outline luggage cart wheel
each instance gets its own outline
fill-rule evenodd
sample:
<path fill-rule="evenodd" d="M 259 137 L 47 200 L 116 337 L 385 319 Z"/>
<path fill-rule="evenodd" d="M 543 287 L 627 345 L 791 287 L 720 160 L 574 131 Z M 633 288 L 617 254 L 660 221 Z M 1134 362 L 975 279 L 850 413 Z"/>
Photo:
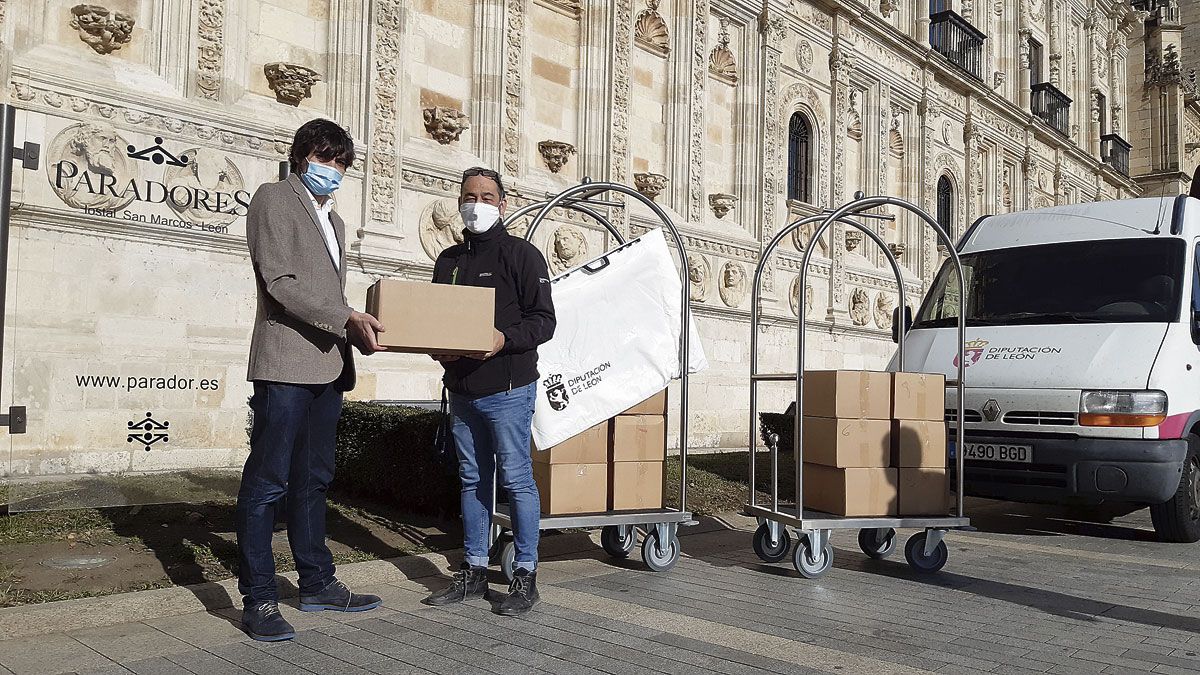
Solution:
<path fill-rule="evenodd" d="M 859 531 L 858 540 L 861 550 L 869 557 L 873 559 L 884 559 L 894 552 L 896 545 L 896 531 L 892 528 L 866 528 Z"/>
<path fill-rule="evenodd" d="M 783 526 L 778 527 L 778 534 L 777 541 L 772 545 L 771 540 L 771 529 L 769 524 L 763 523 L 754 533 L 752 544 L 753 549 L 760 559 L 768 563 L 776 563 L 785 559 L 788 555 L 791 545 L 791 539 L 787 530 Z"/>
<path fill-rule="evenodd" d="M 510 538 L 502 539 L 499 561 L 500 567 L 507 581 L 511 583 L 514 577 L 514 571 L 516 553 L 515 546 L 515 542 Z"/>
<path fill-rule="evenodd" d="M 650 529 L 643 538 L 642 549 L 643 562 L 654 572 L 665 572 L 674 567 L 678 561 L 680 554 L 680 547 L 678 537 L 672 536 L 664 554 L 659 551 L 659 535 L 656 529 Z"/>
<path fill-rule="evenodd" d="M 910 566 L 916 571 L 928 573 L 936 572 L 942 569 L 948 560 L 948 550 L 944 541 L 939 541 L 931 551 L 927 551 L 927 543 L 930 532 L 926 531 L 913 535 L 906 544 L 905 555 Z"/>
<path fill-rule="evenodd" d="M 814 555 L 809 537 L 802 535 L 793 551 L 793 563 L 796 570 L 805 578 L 814 579 L 822 576 L 832 567 L 834 555 L 832 545 L 827 543 L 822 550 Z"/>
<path fill-rule="evenodd" d="M 611 556 L 617 558 L 627 558 L 636 545 L 636 532 L 633 526 L 620 526 L 610 525 L 601 529 L 601 546 Z"/>

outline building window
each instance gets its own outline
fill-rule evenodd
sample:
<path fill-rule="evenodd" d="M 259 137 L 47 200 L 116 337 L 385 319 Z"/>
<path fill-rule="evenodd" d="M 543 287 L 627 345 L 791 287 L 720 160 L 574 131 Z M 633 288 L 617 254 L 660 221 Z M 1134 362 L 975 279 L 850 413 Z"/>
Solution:
<path fill-rule="evenodd" d="M 1102 136 L 1108 133 L 1107 104 L 1106 95 L 1098 93 L 1096 95 L 1096 105 L 1098 109 L 1098 117 L 1099 132 Z"/>
<path fill-rule="evenodd" d="M 945 231 L 952 241 L 956 238 L 953 228 L 954 215 L 953 210 L 953 186 L 949 177 L 943 176 L 938 180 L 937 187 L 936 218 L 938 223 Z"/>
<path fill-rule="evenodd" d="M 1031 86 L 1043 83 L 1043 65 L 1044 51 L 1041 43 L 1031 38 L 1029 41 L 1029 55 Z"/>
<path fill-rule="evenodd" d="M 812 138 L 811 127 L 806 117 L 797 111 L 791 118 L 789 126 L 787 199 L 808 203 L 813 203 L 810 170 L 812 165 L 811 158 Z"/>

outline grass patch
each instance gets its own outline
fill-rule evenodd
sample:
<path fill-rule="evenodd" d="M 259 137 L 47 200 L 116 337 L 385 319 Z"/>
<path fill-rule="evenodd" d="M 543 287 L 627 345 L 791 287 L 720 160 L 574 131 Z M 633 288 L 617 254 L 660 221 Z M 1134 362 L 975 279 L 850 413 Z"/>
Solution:
<path fill-rule="evenodd" d="M 688 509 L 698 515 L 715 515 L 723 512 L 740 511 L 747 502 L 748 494 L 748 453 L 743 451 L 725 453 L 691 454 L 688 461 Z M 669 506 L 678 507 L 678 489 L 680 477 L 680 463 L 678 456 L 668 458 L 666 466 L 666 501 Z M 779 459 L 780 465 L 779 488 L 782 501 L 794 490 L 793 456 L 791 452 L 780 452 Z M 759 451 L 757 457 L 757 489 L 760 500 L 769 500 L 770 480 L 770 454 L 765 451 Z"/>

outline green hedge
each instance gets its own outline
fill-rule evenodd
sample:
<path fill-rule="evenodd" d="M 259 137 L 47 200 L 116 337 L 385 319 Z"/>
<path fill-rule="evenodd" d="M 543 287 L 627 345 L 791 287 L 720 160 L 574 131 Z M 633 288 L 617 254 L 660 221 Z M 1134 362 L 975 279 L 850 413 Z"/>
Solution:
<path fill-rule="evenodd" d="M 440 413 L 418 408 L 346 402 L 338 429 L 336 459 L 336 476 L 332 488 L 342 493 L 377 500 L 411 513 L 445 519 L 459 515 L 461 486 L 454 469 L 436 461 L 433 451 L 434 440 L 440 420 Z"/>

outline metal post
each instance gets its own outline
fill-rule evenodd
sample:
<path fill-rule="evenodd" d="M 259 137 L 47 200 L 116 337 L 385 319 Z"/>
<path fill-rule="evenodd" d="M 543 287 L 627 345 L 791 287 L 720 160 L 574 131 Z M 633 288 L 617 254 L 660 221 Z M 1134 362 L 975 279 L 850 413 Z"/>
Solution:
<path fill-rule="evenodd" d="M 16 108 L 9 104 L 0 104 L 0 373 L 3 373 L 4 339 L 9 248 L 10 218 L 14 153 Z"/>

